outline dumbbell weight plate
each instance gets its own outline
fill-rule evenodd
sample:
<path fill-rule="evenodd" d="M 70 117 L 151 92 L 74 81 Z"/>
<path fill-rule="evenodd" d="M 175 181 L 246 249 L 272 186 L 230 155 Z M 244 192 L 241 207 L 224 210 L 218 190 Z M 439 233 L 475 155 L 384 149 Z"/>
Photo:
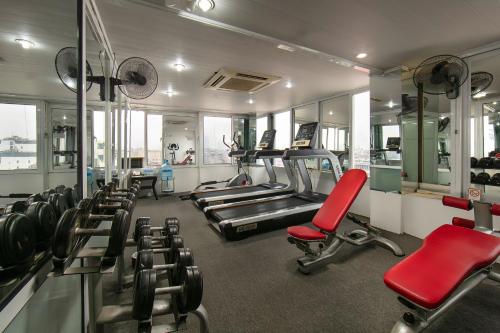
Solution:
<path fill-rule="evenodd" d="M 144 250 L 136 252 L 137 255 L 135 263 L 134 272 L 135 276 L 140 270 L 147 269 L 152 269 L 154 264 L 154 253 L 150 250 Z"/>
<path fill-rule="evenodd" d="M 190 248 L 179 248 L 173 251 L 173 263 L 177 263 L 177 268 L 171 271 L 172 280 L 171 284 L 177 285 L 182 283 L 182 272 L 185 267 L 192 266 L 194 265 L 194 257 Z"/>
<path fill-rule="evenodd" d="M 57 218 L 60 218 L 64 212 L 64 211 L 68 209 L 68 207 L 66 203 L 66 201 L 62 195 L 58 193 L 54 193 L 49 196 L 48 202 L 53 208 L 56 214 Z"/>
<path fill-rule="evenodd" d="M 55 187 L 55 192 L 61 194 L 63 194 L 65 187 L 64 185 L 59 185 Z"/>
<path fill-rule="evenodd" d="M 42 241 L 49 241 L 53 237 L 55 229 L 57 225 L 57 218 L 52 206 L 45 202 L 41 201 L 42 202 L 36 202 L 30 205 L 26 210 L 25 215 L 27 216 L 35 223 L 36 229 L 37 242 Z"/>
<path fill-rule="evenodd" d="M 133 238 L 136 243 L 138 242 L 140 235 L 140 231 L 142 227 L 142 226 L 151 224 L 151 219 L 148 217 L 139 217 L 136 221 L 134 228 Z"/>
<path fill-rule="evenodd" d="M 44 190 L 41 195 L 44 201 L 48 201 L 49 198 L 51 194 L 55 193 L 55 190 L 53 189 L 46 189 L 48 190 Z"/>
<path fill-rule="evenodd" d="M 182 313 L 187 313 L 196 310 L 200 305 L 202 300 L 203 292 L 203 277 L 197 266 L 190 266 L 184 268 L 181 272 L 180 278 L 184 287 L 184 291 L 182 293 L 174 295 L 173 299 L 175 299 L 179 310 Z"/>
<path fill-rule="evenodd" d="M 63 191 L 63 197 L 65 198 L 66 202 L 68 208 L 72 208 L 75 207 L 74 190 L 71 188 L 65 188 Z"/>
<path fill-rule="evenodd" d="M 31 204 L 35 202 L 44 201 L 41 195 L 37 193 L 29 196 L 27 200 L 26 200 L 28 204 Z"/>
<path fill-rule="evenodd" d="M 16 201 L 12 203 L 7 205 L 5 211 L 6 214 L 14 213 L 18 213 L 23 214 L 26 210 L 28 207 L 28 203 L 25 201 Z"/>
<path fill-rule="evenodd" d="M 130 217 L 127 211 L 120 209 L 114 214 L 111 229 L 108 246 L 105 255 L 107 257 L 116 257 L 122 255 L 124 250 L 125 245 L 128 234 L 130 223 Z"/>
<path fill-rule="evenodd" d="M 136 275 L 134 279 L 133 302 L 133 307 L 132 311 L 133 315 L 133 319 L 141 321 L 148 320 L 151 318 L 154 301 L 155 297 L 156 279 L 156 275 L 154 270 L 150 269 L 146 269 L 144 270 L 140 270 Z"/>
<path fill-rule="evenodd" d="M 62 260 L 67 258 L 78 244 L 80 239 L 80 237 L 74 233 L 75 228 L 82 227 L 81 211 L 77 208 L 70 208 L 63 213 L 58 222 L 54 233 L 54 237 L 52 246 L 52 250 L 54 257 Z"/>
<path fill-rule="evenodd" d="M 5 267 L 18 264 L 32 260 L 35 252 L 35 244 L 36 242 L 35 229 L 32 222 L 29 218 L 22 214 L 14 213 L 1 216 L 0 219 L 0 266 Z"/>

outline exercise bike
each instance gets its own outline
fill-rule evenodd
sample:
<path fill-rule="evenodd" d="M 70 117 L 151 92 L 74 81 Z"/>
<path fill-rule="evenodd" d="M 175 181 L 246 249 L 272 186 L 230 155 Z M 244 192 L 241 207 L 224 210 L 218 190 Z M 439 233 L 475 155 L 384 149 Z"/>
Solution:
<path fill-rule="evenodd" d="M 171 154 L 171 165 L 173 165 L 177 164 L 176 158 L 176 154 L 175 151 L 179 150 L 179 145 L 176 143 L 169 143 L 169 146 L 168 144 L 167 149 L 171 151 L 170 156 Z"/>
<path fill-rule="evenodd" d="M 204 189 L 212 189 L 216 188 L 209 185 L 211 185 L 226 183 L 224 187 L 244 186 L 253 184 L 251 176 L 247 173 L 243 166 L 242 159 L 247 155 L 247 151 L 243 149 L 240 143 L 236 138 L 236 132 L 234 132 L 231 145 L 228 144 L 225 139 L 225 135 L 223 135 L 223 144 L 230 149 L 229 157 L 234 157 L 236 161 L 238 170 L 238 174 L 229 179 L 220 181 L 210 181 L 204 182 L 199 185 L 195 188 L 195 191 L 200 189 L 201 187 L 206 186 Z"/>

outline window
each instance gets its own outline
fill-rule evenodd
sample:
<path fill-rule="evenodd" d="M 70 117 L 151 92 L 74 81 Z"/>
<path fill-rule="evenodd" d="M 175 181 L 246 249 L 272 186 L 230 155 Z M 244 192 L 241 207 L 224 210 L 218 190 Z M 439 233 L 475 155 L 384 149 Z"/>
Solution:
<path fill-rule="evenodd" d="M 204 116 L 203 122 L 204 136 L 204 164 L 228 164 L 232 162 L 228 154 L 229 149 L 222 142 L 224 136 L 226 137 L 226 141 L 230 146 L 231 136 L 231 118 L 227 117 L 208 116 Z"/>
<path fill-rule="evenodd" d="M 495 141 L 494 124 L 490 123 L 490 119 L 488 115 L 484 116 L 483 117 L 484 139 L 483 157 L 484 156 L 489 156 L 489 152 L 495 151 Z"/>
<path fill-rule="evenodd" d="M 144 129 L 145 121 L 145 115 L 143 111 L 131 111 L 131 119 L 130 123 L 131 137 L 131 148 L 130 157 L 145 157 Z"/>
<path fill-rule="evenodd" d="M 275 141 L 274 146 L 275 149 L 285 149 L 290 147 L 291 141 L 291 112 L 289 111 L 274 114 L 273 127 L 276 131 Z M 283 161 L 280 159 L 274 159 L 274 164 L 277 166 L 283 166 Z"/>
<path fill-rule="evenodd" d="M 33 169 L 37 169 L 37 125 L 36 116 L 37 114 L 36 105 L 6 104 L 0 102 L 0 116 L 3 120 L 0 124 L 0 170 Z"/>
<path fill-rule="evenodd" d="M 264 117 L 257 118 L 256 123 L 256 147 L 260 142 L 260 140 L 263 134 L 268 128 L 268 117 L 266 116 Z M 262 165 L 264 164 L 262 160 L 259 159 L 254 162 L 257 164 Z"/>
<path fill-rule="evenodd" d="M 161 166 L 162 162 L 162 115 L 152 114 L 147 114 L 147 144 L 148 158 L 147 165 L 152 166 Z"/>
<path fill-rule="evenodd" d="M 105 166 L 104 156 L 105 148 L 105 111 L 93 111 L 93 143 L 94 157 L 93 168 L 104 168 Z"/>
<path fill-rule="evenodd" d="M 370 95 L 369 91 L 361 93 L 352 96 L 353 104 L 353 113 L 352 117 L 353 121 L 353 131 L 352 138 L 353 136 L 352 162 L 353 168 L 357 168 L 365 170 L 368 174 L 370 166 Z"/>

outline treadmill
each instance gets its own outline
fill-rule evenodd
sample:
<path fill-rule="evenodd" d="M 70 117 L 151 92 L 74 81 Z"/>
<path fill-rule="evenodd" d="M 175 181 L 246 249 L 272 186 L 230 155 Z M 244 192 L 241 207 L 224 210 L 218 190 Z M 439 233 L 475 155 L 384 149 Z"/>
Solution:
<path fill-rule="evenodd" d="M 285 151 L 273 149 L 276 130 L 265 130 L 258 146 L 261 150 L 254 151 L 253 156 L 257 159 L 262 159 L 269 178 L 269 182 L 255 185 L 238 186 L 199 191 L 192 191 L 191 198 L 197 207 L 204 209 L 205 207 L 253 199 L 263 198 L 278 195 L 293 193 L 296 188 L 295 178 L 291 174 L 287 173 L 289 182 L 288 185 L 277 182 L 277 178 L 271 163 L 271 160 L 275 158 L 282 158 Z"/>
<path fill-rule="evenodd" d="M 238 240 L 254 234 L 311 221 L 326 199 L 327 195 L 312 191 L 312 183 L 305 163 L 306 159 L 327 159 L 332 167 L 332 174 L 336 184 L 342 175 L 342 169 L 338 159 L 332 152 L 322 149 L 314 149 L 318 130 L 318 122 L 301 125 L 290 150 L 284 151 L 283 160 L 288 174 L 293 172 L 293 162 L 297 166 L 304 188 L 302 192 L 243 201 L 206 207 L 204 211 L 207 218 L 214 227 L 228 240 Z"/>

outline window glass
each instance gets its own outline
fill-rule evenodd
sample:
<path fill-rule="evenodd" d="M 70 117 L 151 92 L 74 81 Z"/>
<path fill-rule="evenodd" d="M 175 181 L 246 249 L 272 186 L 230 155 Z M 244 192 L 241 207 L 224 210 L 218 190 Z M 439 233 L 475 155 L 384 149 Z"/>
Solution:
<path fill-rule="evenodd" d="M 93 151 L 94 155 L 93 162 L 93 168 L 104 168 L 105 166 L 105 115 L 105 111 L 93 111 L 93 135 L 94 133 L 93 142 Z"/>
<path fill-rule="evenodd" d="M 31 169 L 37 169 L 37 136 L 36 105 L 31 105 L 9 104 L 0 103 L 0 118 L 4 120 L 0 122 L 0 170 Z"/>
<path fill-rule="evenodd" d="M 152 166 L 160 166 L 162 163 L 162 115 L 152 114 L 147 114 L 147 140 L 148 158 L 147 165 Z"/>
<path fill-rule="evenodd" d="M 227 144 L 231 145 L 231 118 L 227 117 L 208 116 L 204 116 L 204 156 L 204 164 L 227 164 L 232 163 L 228 154 L 229 149 L 223 143 L 223 136 L 225 135 Z"/>
<path fill-rule="evenodd" d="M 349 157 L 347 153 L 342 154 L 339 152 L 347 152 L 348 148 L 347 146 L 349 133 L 350 106 L 349 95 L 345 95 L 320 102 L 320 107 L 322 118 L 321 148 L 337 152 L 339 159 L 343 166 L 343 167 L 347 169 L 349 164 Z"/>
<path fill-rule="evenodd" d="M 131 111 L 131 120 L 130 124 L 131 136 L 131 150 L 130 157 L 145 157 L 144 130 L 144 111 Z"/>
<path fill-rule="evenodd" d="M 76 168 L 76 110 L 60 109 L 51 109 L 52 129 L 52 144 L 53 166 L 54 169 L 59 169 Z"/>
<path fill-rule="evenodd" d="M 361 93 L 352 96 L 353 102 L 353 138 L 352 161 L 353 168 L 357 168 L 362 169 L 369 173 L 370 161 L 370 95 L 369 91 Z"/>
<path fill-rule="evenodd" d="M 164 160 L 168 160 L 171 165 L 192 165 L 196 164 L 196 151 L 195 153 L 196 143 L 197 119 L 198 118 L 185 116 L 173 116 L 167 115 L 163 117 L 164 125 L 164 133 L 163 138 L 164 146 Z M 223 146 L 221 139 L 219 141 L 221 146 Z"/>
<path fill-rule="evenodd" d="M 291 112 L 289 111 L 274 114 L 273 127 L 276 131 L 275 141 L 274 146 L 275 149 L 285 149 L 290 147 L 291 141 Z M 283 166 L 283 161 L 280 159 L 274 159 L 274 164 L 277 166 Z"/>

